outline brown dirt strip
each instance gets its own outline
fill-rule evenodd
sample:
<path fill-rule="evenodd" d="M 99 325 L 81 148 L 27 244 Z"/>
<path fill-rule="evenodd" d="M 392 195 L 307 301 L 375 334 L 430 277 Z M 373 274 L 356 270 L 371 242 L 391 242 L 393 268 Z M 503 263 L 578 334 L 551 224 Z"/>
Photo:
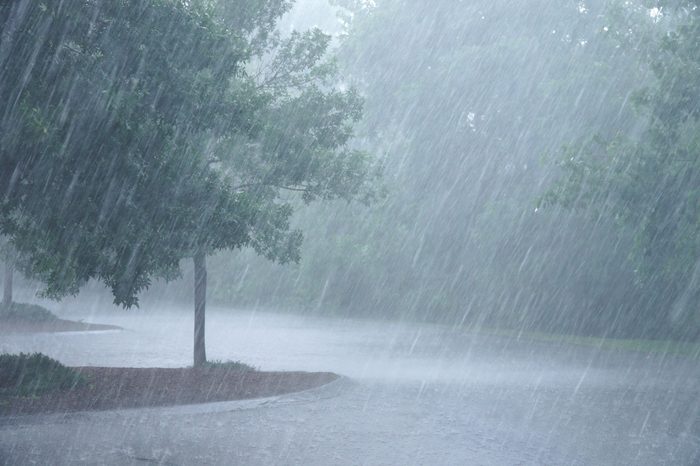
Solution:
<path fill-rule="evenodd" d="M 267 372 L 234 370 L 223 367 L 199 368 L 126 368 L 80 367 L 75 369 L 87 378 L 87 383 L 80 387 L 65 391 L 45 394 L 34 398 L 8 397 L 0 399 L 0 416 L 51 413 L 180 405 L 265 397 L 301 391 L 327 384 L 339 377 L 333 373 L 283 372 Z"/>

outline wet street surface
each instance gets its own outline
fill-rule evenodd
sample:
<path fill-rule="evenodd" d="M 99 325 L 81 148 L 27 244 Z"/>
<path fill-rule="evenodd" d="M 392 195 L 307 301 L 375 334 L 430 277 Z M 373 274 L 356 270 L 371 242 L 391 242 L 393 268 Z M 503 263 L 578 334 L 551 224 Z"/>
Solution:
<path fill-rule="evenodd" d="M 209 314 L 207 339 L 210 359 L 241 360 L 265 370 L 333 371 L 345 377 L 317 390 L 266 399 L 177 407 L 0 419 L 0 458 L 4 464 L 387 464 L 462 464 L 489 465 L 556 464 L 579 465 L 598 464 L 700 464 L 700 369 L 697 362 L 680 357 L 565 345 L 536 343 L 475 334 L 441 326 L 309 318 L 275 314 L 217 310 Z M 172 367 L 190 365 L 191 321 L 189 314 L 145 312 L 104 314 L 94 319 L 124 327 L 124 331 L 2 336 L 0 351 L 41 351 L 69 365 L 147 366 Z"/>

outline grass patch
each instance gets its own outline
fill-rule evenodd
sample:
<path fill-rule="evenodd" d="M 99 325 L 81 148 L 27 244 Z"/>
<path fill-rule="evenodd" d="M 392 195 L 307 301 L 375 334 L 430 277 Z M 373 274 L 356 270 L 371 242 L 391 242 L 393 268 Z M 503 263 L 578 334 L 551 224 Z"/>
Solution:
<path fill-rule="evenodd" d="M 669 340 L 631 339 L 622 339 L 549 333 L 534 331 L 523 331 L 508 329 L 481 329 L 476 332 L 484 334 L 551 343 L 561 343 L 616 350 L 627 350 L 658 354 L 682 355 L 694 359 L 700 359 L 700 343 Z"/>
<path fill-rule="evenodd" d="M 10 396 L 31 397 L 58 390 L 72 389 L 86 382 L 83 377 L 75 371 L 63 365 L 59 362 L 41 353 L 0 354 L 0 396 Z"/>
<path fill-rule="evenodd" d="M 230 370 L 235 371 L 246 371 L 251 372 L 258 371 L 258 368 L 247 364 L 240 361 L 230 361 L 212 360 L 205 363 L 203 367 L 208 368 L 218 368 Z"/>
<path fill-rule="evenodd" d="M 57 320 L 58 318 L 46 308 L 35 304 L 19 303 L 14 303 L 14 302 L 8 306 L 0 305 L 0 319 L 4 320 L 19 321 L 42 322 L 48 322 Z"/>

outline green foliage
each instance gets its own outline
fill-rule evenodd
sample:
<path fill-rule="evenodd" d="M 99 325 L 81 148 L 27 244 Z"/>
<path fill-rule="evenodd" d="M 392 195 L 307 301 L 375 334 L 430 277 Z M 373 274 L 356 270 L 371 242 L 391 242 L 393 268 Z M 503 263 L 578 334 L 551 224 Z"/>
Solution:
<path fill-rule="evenodd" d="M 203 109 L 199 99 L 216 100 L 227 89 L 211 86 L 235 71 L 246 52 L 222 39 L 210 17 L 189 14 L 183 3 L 123 1 L 97 7 L 92 1 L 63 4 L 34 2 L 18 17 L 18 2 L 5 2 L 0 9 L 0 19 L 12 32 L 3 42 L 6 51 L 2 84 L 3 100 L 14 102 L 4 123 L 0 144 L 4 197 L 0 227 L 20 253 L 28 256 L 29 273 L 47 284 L 46 294 L 52 297 L 74 292 L 91 277 L 99 277 L 113 288 L 117 303 L 135 304 L 134 294 L 149 284 L 151 274 L 173 276 L 181 252 L 191 234 L 186 228 L 187 200 L 210 196 L 221 205 L 227 202 L 214 179 L 190 155 L 193 136 L 209 128 L 213 121 L 228 121 L 220 107 Z M 30 69 L 23 58 L 32 54 L 35 58 Z M 165 225 L 172 235 L 162 240 Z"/>
<path fill-rule="evenodd" d="M 678 355 L 687 357 L 695 360 L 700 359 L 700 343 L 670 340 L 625 339 L 607 338 L 538 332 L 501 329 L 477 329 L 476 333 L 498 336 L 556 344 L 577 345 L 609 350 L 636 351 L 661 355 Z"/>
<path fill-rule="evenodd" d="M 656 310 L 663 309 L 663 319 L 681 329 L 700 327 L 700 314 L 695 310 L 700 302 L 700 151 L 700 15 L 693 3 L 680 2 L 689 8 L 672 8 L 665 12 L 671 31 L 662 36 L 654 53 L 648 56 L 656 81 L 636 94 L 635 100 L 639 109 L 647 119 L 645 131 L 636 139 L 622 134 L 616 139 L 598 138 L 593 142 L 574 147 L 566 155 L 563 165 L 564 177 L 551 194 L 552 199 L 568 207 L 593 212 L 598 218 L 612 218 L 623 228 L 633 231 L 634 245 L 631 255 L 640 285 L 651 292 Z"/>
<path fill-rule="evenodd" d="M 247 0 L 243 2 L 166 0 L 121 0 L 102 4 L 81 0 L 67 3 L 10 1 L 0 4 L 0 22 L 2 26 L 0 98 L 10 103 L 0 125 L 0 188 L 5 196 L 0 204 L 0 231 L 22 257 L 23 271 L 46 284 L 45 295 L 55 298 L 75 292 L 92 277 L 111 287 L 117 304 L 137 305 L 137 295 L 156 278 L 171 279 L 179 275 L 179 260 L 197 253 L 251 246 L 268 258 L 282 262 L 298 260 L 301 232 L 290 230 L 291 205 L 281 191 L 301 192 L 305 201 L 339 197 L 350 198 L 370 190 L 370 161 L 366 154 L 348 148 L 353 123 L 361 116 L 361 102 L 355 92 L 335 89 L 336 68 L 324 59 L 330 38 L 318 31 L 294 34 L 283 41 L 273 28 L 291 3 L 283 0 Z"/>
<path fill-rule="evenodd" d="M 85 383 L 84 378 L 78 373 L 47 356 L 40 353 L 27 354 L 22 353 L 18 354 L 0 354 L 0 396 L 35 396 L 54 391 L 72 389 Z"/>
<path fill-rule="evenodd" d="M 54 321 L 58 318 L 47 309 L 39 305 L 13 302 L 8 308 L 0 303 L 0 319 L 4 320 L 19 321 L 46 322 Z"/>

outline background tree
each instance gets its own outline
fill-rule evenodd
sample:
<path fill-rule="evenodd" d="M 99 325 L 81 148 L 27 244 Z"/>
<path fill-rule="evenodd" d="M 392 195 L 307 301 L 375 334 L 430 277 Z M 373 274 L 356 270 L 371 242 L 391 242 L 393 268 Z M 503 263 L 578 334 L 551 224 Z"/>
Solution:
<path fill-rule="evenodd" d="M 239 268 L 227 268 L 232 258 L 224 254 L 209 260 L 218 278 L 209 283 L 213 298 L 223 303 L 383 317 L 434 320 L 456 325 L 483 325 L 603 335 L 637 336 L 658 330 L 639 309 L 648 300 L 635 285 L 636 276 L 628 259 L 634 233 L 577 211 L 557 207 L 537 210 L 537 203 L 556 177 L 560 147 L 596 133 L 612 138 L 618 132 L 633 135 L 642 131 L 645 123 L 632 106 L 633 90 L 654 78 L 646 58 L 656 43 L 648 39 L 667 27 L 649 14 L 648 6 L 624 1 L 567 2 L 554 7 L 548 2 L 470 1 L 417 2 L 378 0 L 374 2 L 338 2 L 352 9 L 338 52 L 342 73 L 366 95 L 365 117 L 358 130 L 359 143 L 384 157 L 388 198 L 370 208 L 340 203 L 320 204 L 298 211 L 292 224 L 307 231 L 300 265 L 277 266 L 260 261 L 251 250 L 235 253 Z"/>
<path fill-rule="evenodd" d="M 658 47 L 647 56 L 656 79 L 646 88 L 640 89 L 635 98 L 637 106 L 646 119 L 645 129 L 638 138 L 623 134 L 608 139 L 599 137 L 569 150 L 564 163 L 565 177 L 552 194 L 553 198 L 567 206 L 592 212 L 605 219 L 617 221 L 619 227 L 631 229 L 634 235 L 634 246 L 631 256 L 640 288 L 651 291 L 647 319 L 655 325 L 670 326 L 684 337 L 696 337 L 700 332 L 700 314 L 697 309 L 700 302 L 700 191 L 700 20 L 697 2 L 676 2 L 655 13 L 657 20 L 665 22 L 664 33 L 656 43 Z"/>

